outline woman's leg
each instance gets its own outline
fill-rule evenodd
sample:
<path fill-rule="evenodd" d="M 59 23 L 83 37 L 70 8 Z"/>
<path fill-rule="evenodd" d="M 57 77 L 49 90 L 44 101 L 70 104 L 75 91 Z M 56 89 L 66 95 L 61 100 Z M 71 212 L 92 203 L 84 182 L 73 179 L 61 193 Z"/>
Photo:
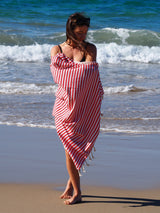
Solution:
<path fill-rule="evenodd" d="M 72 159 L 71 158 L 67 151 L 66 152 L 66 164 L 70 179 L 69 179 L 73 187 L 74 193 L 71 198 L 63 202 L 67 205 L 74 204 L 81 201 L 81 196 L 80 183 L 80 179 L 78 171 L 75 166 Z"/>

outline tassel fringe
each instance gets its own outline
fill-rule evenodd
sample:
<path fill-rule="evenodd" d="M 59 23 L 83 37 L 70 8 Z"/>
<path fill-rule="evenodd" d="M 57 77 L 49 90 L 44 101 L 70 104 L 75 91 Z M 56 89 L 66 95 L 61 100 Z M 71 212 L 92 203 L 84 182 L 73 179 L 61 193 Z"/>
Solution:
<path fill-rule="evenodd" d="M 79 171 L 79 176 L 82 176 L 82 173 L 85 173 L 86 171 L 84 164 L 87 166 L 91 166 L 90 165 L 87 161 L 87 158 L 84 162 L 84 163 Z M 93 150 L 95 153 L 96 150 L 94 146 L 93 148 L 88 158 L 89 158 L 89 161 L 92 161 L 94 159 Z"/>

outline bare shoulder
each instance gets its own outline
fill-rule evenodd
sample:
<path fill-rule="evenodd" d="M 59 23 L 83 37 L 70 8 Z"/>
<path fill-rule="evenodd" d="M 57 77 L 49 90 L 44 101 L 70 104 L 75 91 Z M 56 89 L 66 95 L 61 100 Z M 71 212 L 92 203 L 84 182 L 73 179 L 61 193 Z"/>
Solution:
<path fill-rule="evenodd" d="M 87 43 L 87 58 L 86 56 L 87 61 L 96 61 L 97 53 L 97 49 L 95 45 L 91 43 Z"/>
<path fill-rule="evenodd" d="M 60 50 L 58 45 L 55 45 L 57 46 L 53 46 L 51 49 L 51 53 L 50 51 L 51 56 L 54 56 L 58 53 L 60 53 Z"/>

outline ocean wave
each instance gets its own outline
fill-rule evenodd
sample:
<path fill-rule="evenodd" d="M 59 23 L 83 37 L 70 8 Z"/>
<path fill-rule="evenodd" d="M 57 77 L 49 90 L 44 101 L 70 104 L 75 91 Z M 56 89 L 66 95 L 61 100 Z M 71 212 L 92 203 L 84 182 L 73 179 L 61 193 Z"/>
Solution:
<path fill-rule="evenodd" d="M 28 83 L 16 82 L 0 82 L 0 94 L 6 94 L 4 95 L 11 94 L 27 95 L 32 94 L 55 94 L 55 93 L 57 90 L 57 85 L 43 84 Z M 125 86 L 108 87 L 104 87 L 104 91 L 105 95 L 117 94 L 120 93 L 139 92 L 143 92 L 149 90 L 149 89 L 135 87 L 134 85 L 127 85 Z"/>
<path fill-rule="evenodd" d="M 39 45 L 41 44 L 36 44 L 34 45 L 30 45 L 20 46 L 16 45 L 14 46 L 10 46 L 0 45 L 0 60 L 3 61 L 8 61 L 25 62 L 40 62 L 49 61 L 50 59 L 50 52 L 52 45 L 47 44 Z"/>
<path fill-rule="evenodd" d="M 97 48 L 97 62 L 101 65 L 111 63 L 111 64 L 115 64 L 127 62 L 151 63 L 159 64 L 160 62 L 160 47 L 135 46 L 133 45 L 119 45 L 115 43 L 110 43 L 108 44 L 96 44 Z M 45 44 L 41 45 L 39 44 L 34 44 L 36 45 L 20 46 L 10 46 L 0 45 L 0 61 L 4 63 L 4 61 L 26 62 L 50 62 L 50 51 L 53 45 Z"/>
<path fill-rule="evenodd" d="M 1 122 L 0 120 L 0 125 L 15 126 L 21 127 L 25 127 L 40 128 L 51 129 L 55 129 L 57 128 L 53 125 L 41 124 L 33 124 L 29 123 L 15 122 Z"/>
<path fill-rule="evenodd" d="M 147 117 L 149 118 L 145 117 L 144 118 L 138 117 L 133 118 L 135 117 L 130 118 L 132 117 L 106 117 L 102 116 L 101 119 L 104 120 L 115 120 L 120 121 L 118 120 L 123 121 L 129 120 L 127 121 L 140 121 L 138 120 L 147 121 L 153 121 L 160 120 L 160 117 Z"/>
<path fill-rule="evenodd" d="M 17 45 L 23 46 L 26 45 L 31 45 L 35 43 L 35 42 L 32 38 L 19 34 L 21 33 L 22 33 L 21 31 L 17 30 L 16 31 L 18 34 L 9 34 L 4 30 L 0 30 L 0 44 L 3 45 L 12 45 L 10 46 Z"/>
<path fill-rule="evenodd" d="M 135 129 L 129 128 L 131 129 L 127 128 L 129 129 L 125 128 L 127 129 L 123 128 L 125 129 L 121 128 L 111 128 L 108 127 L 104 128 L 100 128 L 101 132 L 109 132 L 122 133 L 137 134 L 160 134 L 160 129 L 155 130 L 147 128 L 149 129 L 145 130 L 147 129 Z"/>
<path fill-rule="evenodd" d="M 134 129 L 130 128 L 126 129 L 115 127 L 116 128 L 112 127 L 101 127 L 100 130 L 102 133 L 105 132 L 113 132 L 117 133 L 134 134 L 160 134 L 160 129 L 157 128 L 157 130 L 151 129 L 147 128 L 149 129 Z M 54 125 L 40 124 L 25 123 L 19 122 L 1 122 L 0 120 L 0 125 L 14 126 L 23 127 L 39 128 L 48 129 L 56 129 L 56 127 Z"/>
<path fill-rule="evenodd" d="M 55 85 L 36 84 L 32 83 L 31 84 L 16 82 L 0 82 L 0 94 L 6 94 L 4 95 L 11 94 L 20 94 L 24 95 L 35 94 L 48 94 L 55 93 L 57 89 L 57 86 Z"/>
<path fill-rule="evenodd" d="M 8 82 L 0 82 L 0 94 L 8 95 L 13 94 L 23 95 L 36 94 L 55 94 L 55 93 L 57 90 L 57 85 L 47 84 L 42 84 L 28 83 L 16 82 L 12 82 L 6 81 Z M 103 87 L 105 96 L 106 95 L 109 95 L 122 93 L 139 92 L 151 91 L 152 92 L 160 92 L 160 90 L 158 89 L 156 90 L 137 87 L 133 85 L 121 85 L 123 86 L 107 87 Z"/>
<path fill-rule="evenodd" d="M 150 47 L 155 46 L 160 46 L 160 33 L 155 31 L 147 30 L 125 29 L 127 28 L 112 28 L 106 27 L 108 28 L 104 28 L 96 30 L 89 30 L 88 33 L 87 40 L 96 44 L 97 43 L 103 43 L 107 44 L 111 43 L 115 43 L 119 45 L 131 45 L 146 46 Z M 52 34 L 41 33 L 39 36 L 35 35 L 31 37 L 31 35 L 24 34 L 24 32 L 20 30 L 14 28 L 14 32 L 10 31 L 2 30 L 1 28 L 0 33 L 0 45 L 11 46 L 15 45 L 22 46 L 29 45 L 33 45 L 36 43 L 45 44 L 43 43 L 50 44 L 62 43 L 66 38 L 65 32 L 55 32 Z"/>
<path fill-rule="evenodd" d="M 132 62 L 147 63 L 160 64 L 160 47 L 151 47 L 143 46 L 123 45 L 119 45 L 115 43 L 112 43 L 108 44 L 98 44 L 97 47 L 98 62 L 103 65 L 108 63 L 111 64 L 118 64 L 126 62 Z"/>
<path fill-rule="evenodd" d="M 148 30 L 136 30 L 121 28 L 102 28 L 104 29 L 97 30 L 93 30 L 88 32 L 88 36 L 89 40 L 95 43 L 115 43 L 119 45 L 136 45 L 152 47 L 153 46 L 160 46 L 160 33 Z"/>
<path fill-rule="evenodd" d="M 136 87 L 133 85 L 125 85 L 127 86 L 123 86 L 109 87 L 105 87 L 103 88 L 104 90 L 105 95 L 108 95 L 121 93 L 138 92 L 143 92 L 149 90 L 145 88 L 140 88 Z"/>

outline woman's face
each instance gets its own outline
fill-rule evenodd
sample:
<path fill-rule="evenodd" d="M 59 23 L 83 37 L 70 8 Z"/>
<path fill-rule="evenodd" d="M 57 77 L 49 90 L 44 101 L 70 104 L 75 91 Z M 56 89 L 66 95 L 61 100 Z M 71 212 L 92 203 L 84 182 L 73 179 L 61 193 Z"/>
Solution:
<path fill-rule="evenodd" d="M 76 37 L 76 39 L 80 41 L 84 41 L 87 35 L 88 29 L 89 28 L 85 25 L 83 26 L 78 26 L 74 29 L 74 33 Z"/>

